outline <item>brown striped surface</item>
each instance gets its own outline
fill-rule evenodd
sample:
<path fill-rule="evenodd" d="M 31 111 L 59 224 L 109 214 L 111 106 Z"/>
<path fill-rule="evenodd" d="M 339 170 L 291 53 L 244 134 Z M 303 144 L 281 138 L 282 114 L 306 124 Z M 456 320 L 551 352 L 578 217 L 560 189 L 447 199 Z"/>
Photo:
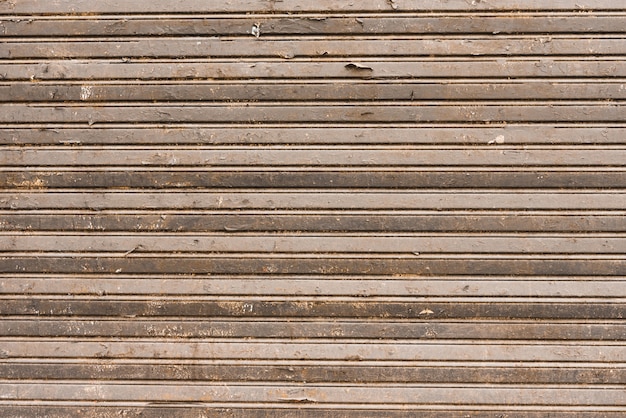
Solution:
<path fill-rule="evenodd" d="M 422 4 L 407 0 L 206 2 L 198 0 L 165 1 L 9 0 L 0 4 L 0 417 L 37 417 L 403 417 L 622 417 L 626 412 L 626 242 L 626 6 L 617 0 L 506 0 L 499 2 L 452 0 Z"/>

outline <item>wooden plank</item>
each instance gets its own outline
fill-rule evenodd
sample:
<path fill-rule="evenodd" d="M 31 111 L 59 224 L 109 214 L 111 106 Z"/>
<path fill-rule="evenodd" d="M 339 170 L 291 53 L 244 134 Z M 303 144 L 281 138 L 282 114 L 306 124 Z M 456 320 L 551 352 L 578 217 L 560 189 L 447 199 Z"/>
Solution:
<path fill-rule="evenodd" d="M 248 123 L 369 123 L 387 124 L 392 123 L 446 122 L 459 123 L 492 121 L 496 122 L 539 122 L 543 123 L 559 121 L 594 122 L 620 122 L 626 118 L 626 112 L 619 102 L 539 104 L 495 103 L 458 103 L 408 102 L 404 104 L 395 103 L 386 105 L 363 103 L 348 106 L 340 104 L 320 103 L 286 105 L 281 103 L 267 104 L 250 103 L 214 104 L 156 105 L 126 103 L 91 106 L 80 105 L 64 106 L 41 104 L 0 104 L 0 123 L 67 123 L 87 126 L 116 123 L 128 124 L 137 123 L 207 123 L 211 124 Z"/>
<path fill-rule="evenodd" d="M 131 341 L 105 339 L 90 341 L 74 339 L 66 341 L 42 338 L 38 341 L 30 339 L 14 339 L 1 341 L 5 358 L 39 358 L 54 359 L 75 358 L 77 353 L 83 358 L 166 359 L 231 359 L 285 360 L 364 361 L 480 361 L 486 358 L 498 362 L 529 362 L 533 361 L 548 362 L 604 362 L 608 360 L 619 363 L 626 361 L 626 355 L 622 345 L 609 343 L 587 344 L 580 342 L 560 343 L 539 343 L 525 344 L 518 342 L 450 341 L 409 340 L 393 343 L 381 343 L 362 341 L 357 344 L 339 341 L 333 339 L 316 342 L 285 340 L 272 344 L 262 340 L 199 340 L 181 342 L 174 340 L 162 339 L 158 341 L 135 339 Z"/>
<path fill-rule="evenodd" d="M 326 147 L 322 149 L 313 147 L 255 147 L 237 148 L 195 147 L 186 149 L 182 147 L 149 149 L 66 147 L 45 148 L 5 147 L 0 155 L 0 164 L 4 167 L 43 167 L 50 166 L 57 168 L 65 166 L 94 167 L 102 166 L 111 167 L 192 167 L 196 170 L 212 167 L 232 167 L 239 172 L 241 166 L 246 170 L 256 166 L 268 171 L 276 167 L 288 166 L 321 167 L 401 167 L 406 170 L 415 167 L 438 167 L 442 168 L 454 166 L 471 167 L 561 167 L 565 166 L 626 167 L 626 148 L 593 148 L 589 147 L 565 148 L 548 147 L 544 148 L 520 149 L 516 146 L 511 147 L 501 146 L 494 140 L 493 144 L 480 147 L 439 147 L 435 149 L 422 147 Z M 507 140 L 503 136 L 499 142 Z"/>
<path fill-rule="evenodd" d="M 523 405 L 561 405 L 566 402 L 573 406 L 624 406 L 626 402 L 623 397 L 623 389 L 616 386 L 608 386 L 601 388 L 578 386 L 567 388 L 552 386 L 540 388 L 494 386 L 459 387 L 455 385 L 431 385 L 371 387 L 358 385 L 340 386 L 313 386 L 277 385 L 269 389 L 263 385 L 249 385 L 191 384 L 154 384 L 134 385 L 119 383 L 106 383 L 97 385 L 79 382 L 48 384 L 41 382 L 21 382 L 14 385 L 0 383 L 0 390 L 5 393 L 4 400 L 47 400 L 62 399 L 72 401 L 163 401 L 225 403 L 233 406 L 242 403 L 298 402 L 328 404 L 343 402 L 355 404 L 462 405 L 506 405 L 514 402 Z"/>
<path fill-rule="evenodd" d="M 427 297 L 574 297 L 582 295 L 589 297 L 626 297 L 625 281 L 619 277 L 603 278 L 575 277 L 517 277 L 513 279 L 501 277 L 465 277 L 459 278 L 437 277 L 428 279 L 416 277 L 329 277 L 321 276 L 305 277 L 237 278 L 233 277 L 202 279 L 165 276 L 154 277 L 148 276 L 124 278 L 110 277 L 77 277 L 71 275 L 60 278 L 58 276 L 2 278 L 0 294 L 12 295 L 66 295 L 70 293 L 76 295 L 159 295 L 184 296 L 227 295 L 245 296 L 253 294 L 273 296 L 312 296 L 325 295 L 329 296 L 396 297 L 416 296 Z M 48 331 L 36 327 L 36 335 L 48 335 Z M 272 330 L 266 330 L 264 335 L 273 335 Z M 121 335 L 121 328 L 112 334 Z"/>
<path fill-rule="evenodd" d="M 89 193 L 75 192 L 24 192 L 17 194 L 13 192 L 0 192 L 0 209 L 38 209 L 88 209 L 93 211 L 111 209 L 184 209 L 188 210 L 203 209 L 266 209 L 270 210 L 283 209 L 407 210 L 481 209 L 492 210 L 518 209 L 525 210 L 622 210 L 626 207 L 626 195 L 618 191 L 576 191 L 564 192 L 539 190 L 510 192 L 501 190 L 474 192 L 461 191 L 453 193 L 442 191 L 421 190 L 412 192 L 363 192 L 345 191 L 329 192 L 322 190 L 301 191 L 297 189 L 287 192 L 277 192 L 268 190 L 263 192 L 255 191 L 234 193 L 226 190 L 222 192 L 172 192 L 166 195 L 158 192 L 142 192 L 138 191 L 114 192 L 110 191 Z"/>
<path fill-rule="evenodd" d="M 252 26 L 257 26 L 259 36 L 296 35 L 303 37 L 309 35 L 421 34 L 467 34 L 574 33 L 623 33 L 626 22 L 624 15 L 601 12 L 547 14 L 543 13 L 505 13 L 490 14 L 460 13 L 439 15 L 428 12 L 419 14 L 408 14 L 384 15 L 372 15 L 361 13 L 357 16 L 346 17 L 333 13 L 311 16 L 261 14 L 244 17 L 224 15 L 189 15 L 178 17 L 166 14 L 153 17 L 142 15 L 101 15 L 96 18 L 86 15 L 78 17 L 55 18 L 31 16 L 27 19 L 8 17 L 1 22 L 4 37 L 48 36 L 52 37 L 69 36 L 161 36 L 165 35 L 190 36 L 204 35 L 209 36 L 253 36 Z"/>
<path fill-rule="evenodd" d="M 96 406 L 81 403 L 79 409 L 82 415 L 89 418 L 116 418 L 121 409 L 130 417 L 155 418 L 175 415 L 182 418 L 194 418 L 203 413 L 208 414 L 216 413 L 225 418 L 260 417 L 291 417 L 294 411 L 284 405 L 247 407 L 234 409 L 230 406 L 193 403 L 179 403 L 175 406 L 167 406 L 163 403 L 112 404 L 101 402 Z M 452 416 L 474 416 L 505 415 L 513 410 L 518 418 L 540 418 L 545 415 L 545 410 L 531 407 L 505 407 L 453 406 L 446 408 L 427 406 L 414 406 L 410 408 L 398 406 L 387 406 L 379 405 L 373 408 L 369 408 L 359 405 L 358 409 L 337 411 L 336 408 L 293 403 L 297 405 L 299 417 L 305 418 L 314 417 L 330 418 L 335 417 L 340 412 L 345 418 L 357 418 L 365 415 L 375 418 L 411 418 L 417 413 L 423 418 L 446 418 Z M 46 416 L 50 418 L 64 418 L 73 413 L 77 408 L 49 402 L 45 406 L 19 403 L 6 402 L 2 404 L 7 413 L 18 414 L 29 414 L 26 416 Z M 567 408 L 563 407 L 558 410 L 551 410 L 550 414 L 557 418 L 569 418 L 573 416 L 584 418 L 594 418 L 600 413 L 606 418 L 619 418 L 623 414 L 616 408 L 602 408 L 596 407 L 582 408 Z"/>
<path fill-rule="evenodd" d="M 314 235 L 305 233 L 273 235 L 267 234 L 254 234 L 236 235 L 231 233 L 192 235 L 169 234 L 113 235 L 101 233 L 71 234 L 57 233 L 17 233 L 0 235 L 0 245 L 5 252 L 109 252 L 114 257 L 129 251 L 133 254 L 152 253 L 227 253 L 231 252 L 246 253 L 359 253 L 382 254 L 386 253 L 417 254 L 463 253 L 476 254 L 626 254 L 626 235 L 585 235 L 572 233 L 564 236 L 554 236 L 543 234 L 505 234 L 490 235 L 486 234 L 460 235 L 453 234 L 439 235 L 404 236 L 381 234 L 361 234 L 352 236 L 328 234 Z"/>
<path fill-rule="evenodd" d="M 116 418 L 122 409 L 128 417 L 157 418 L 175 415 L 182 418 L 195 418 L 200 414 L 218 414 L 224 418 L 261 417 L 291 417 L 294 411 L 284 405 L 247 407 L 234 409 L 230 406 L 193 403 L 178 403 L 174 406 L 168 406 L 164 403 L 157 402 L 151 404 L 145 403 L 121 404 L 99 402 L 97 406 L 81 403 L 79 409 L 82 416 L 90 418 Z M 336 417 L 338 413 L 347 418 L 357 418 L 365 415 L 375 418 L 411 418 L 417 413 L 423 418 L 447 418 L 451 416 L 496 416 L 510 414 L 513 410 L 518 418 L 540 418 L 545 416 L 545 408 L 503 406 L 505 407 L 453 406 L 446 408 L 427 406 L 387 406 L 379 405 L 373 408 L 369 408 L 359 405 L 358 409 L 338 411 L 336 408 L 293 403 L 297 406 L 299 417 L 329 418 Z M 61 403 L 27 404 L 16 402 L 3 402 L 2 407 L 10 414 L 32 416 L 45 416 L 51 418 L 64 418 L 76 411 L 76 407 L 68 407 Z M 550 414 L 556 418 L 570 418 L 574 416 L 582 418 L 594 418 L 600 413 L 607 418 L 620 418 L 622 414 L 619 409 L 607 407 L 571 408 L 562 407 L 557 410 L 551 409 Z"/>
<path fill-rule="evenodd" d="M 521 100 L 621 100 L 626 99 L 626 90 L 623 82 L 612 82 L 604 80 L 597 82 L 591 80 L 584 82 L 542 81 L 509 82 L 497 81 L 485 86 L 484 82 L 412 82 L 393 83 L 371 82 L 336 82 L 331 84 L 311 83 L 261 83 L 245 82 L 245 90 L 241 83 L 220 84 L 211 82 L 204 83 L 194 82 L 181 84 L 115 83 L 85 85 L 81 83 L 64 84 L 48 83 L 0 83 L 0 102 L 65 102 L 150 101 L 184 102 L 199 101 L 224 102 L 243 101 L 267 102 L 276 101 L 335 101 L 418 100 L 466 100 L 471 97 L 475 100 L 509 100 L 512 96 Z"/>
<path fill-rule="evenodd" d="M 274 80 L 313 79 L 374 79 L 378 80 L 401 79 L 457 78 L 462 74 L 464 78 L 497 78 L 501 80 L 512 78 L 553 78 L 626 77 L 626 62 L 617 58 L 599 56 L 592 59 L 585 57 L 502 57 L 494 58 L 474 56 L 470 58 L 453 57 L 421 58 L 377 58 L 359 57 L 358 61 L 337 58 L 312 61 L 308 59 L 272 60 L 256 58 L 247 59 L 243 58 L 227 60 L 208 59 L 206 56 L 194 59 L 154 59 L 149 63 L 127 57 L 120 59 L 59 60 L 39 59 L 35 62 L 27 61 L 0 61 L 0 79 L 32 81 L 41 80 L 84 80 L 88 87 L 96 80 L 199 80 L 270 79 Z M 366 68 L 361 69 L 348 64 L 357 64 Z"/>
<path fill-rule="evenodd" d="M 49 362 L 36 361 L 30 362 L 24 360 L 9 366 L 5 363 L 0 363 L 0 377 L 5 379 L 42 380 L 88 380 L 111 381 L 120 380 L 183 381 L 191 379 L 207 382 L 307 382 L 311 384 L 320 383 L 393 383 L 397 384 L 416 383 L 451 383 L 464 384 L 488 382 L 503 384 L 540 384 L 617 385 L 626 383 L 625 371 L 622 367 L 601 365 L 590 363 L 585 364 L 559 363 L 549 366 L 530 363 L 491 363 L 487 365 L 465 365 L 461 367 L 446 367 L 446 363 L 424 362 L 408 362 L 403 366 L 372 362 L 337 362 L 324 366 L 311 361 L 282 362 L 272 367 L 263 362 L 247 362 L 243 364 L 227 360 L 205 364 L 200 360 L 189 362 L 143 361 L 139 363 L 130 363 L 112 359 L 102 361 L 68 360 Z"/>
<path fill-rule="evenodd" d="M 49 171 L 0 171 L 0 188 L 23 190 L 34 189 L 124 189 L 128 188 L 164 190 L 198 188 L 205 189 L 295 188 L 323 187 L 327 189 L 356 188 L 369 189 L 417 189 L 421 188 L 460 189 L 526 188 L 587 189 L 591 188 L 626 189 L 626 172 L 617 168 L 607 171 L 601 167 L 579 167 L 580 171 L 568 170 L 549 171 L 549 167 L 543 168 L 497 171 L 496 165 L 492 170 L 458 167 L 453 170 L 449 168 L 412 170 L 407 167 L 400 167 L 403 171 L 373 167 L 368 171 L 354 171 L 344 168 L 339 171 L 328 169 L 295 170 L 291 168 L 273 168 L 267 171 L 255 171 L 246 169 L 226 171 L 209 167 L 202 171 L 169 170 L 165 171 L 131 168 L 123 170 L 114 167 L 103 170 L 85 171 L 78 169 L 69 171 L 65 167 L 61 172 L 57 166 Z"/>
<path fill-rule="evenodd" d="M 137 1 L 130 3 L 120 0 L 108 0 L 95 5 L 87 0 L 54 0 L 42 4 L 36 0 L 22 0 L 18 2 L 0 2 L 0 14 L 62 14 L 141 13 L 221 13 L 282 12 L 298 13 L 305 12 L 374 12 L 383 11 L 387 12 L 406 11 L 454 11 L 529 10 L 570 10 L 574 11 L 605 10 L 623 11 L 624 5 L 614 0 L 588 0 L 576 2 L 569 0 L 553 0 L 548 4 L 539 0 L 507 0 L 494 4 L 482 2 L 470 4 L 463 0 L 451 0 L 444 3 L 430 3 L 426 6 L 407 0 L 395 0 L 391 3 L 384 0 L 365 0 L 358 3 L 347 3 L 337 0 L 325 0 L 321 2 L 312 3 L 302 0 L 285 0 L 281 2 L 270 2 L 263 0 L 243 0 L 232 3 L 207 4 L 201 0 L 184 0 L 173 4 L 165 0 Z"/>
<path fill-rule="evenodd" d="M 0 307 L 0 314 L 6 316 L 17 315 L 40 319 L 50 317 L 71 315 L 99 319 L 106 317 L 129 318 L 156 317 L 216 318 L 327 318 L 332 321 L 341 318 L 365 319 L 376 318 L 391 320 L 421 319 L 430 321 L 438 319 L 458 319 L 467 320 L 486 319 L 509 320 L 515 319 L 536 320 L 622 320 L 625 304 L 624 299 L 597 298 L 513 298 L 479 298 L 475 297 L 459 298 L 427 298 L 415 297 L 392 300 L 388 297 L 379 298 L 373 297 L 334 298 L 321 296 L 316 298 L 297 296 L 275 298 L 254 296 L 239 298 L 210 297 L 185 299 L 162 296 L 158 298 L 121 297 L 105 296 L 89 297 L 74 295 L 63 298 L 29 295 L 25 297 L 2 296 Z M 605 274 L 599 270 L 586 275 Z"/>
<path fill-rule="evenodd" d="M 181 58 L 218 58 L 247 57 L 292 59 L 307 57 L 323 58 L 334 57 L 412 57 L 445 56 L 455 57 L 490 56 L 577 56 L 586 55 L 613 56 L 626 55 L 626 46 L 620 36 L 606 35 L 566 37 L 557 35 L 551 36 L 488 37 L 474 36 L 432 38 L 424 36 L 407 39 L 390 38 L 358 39 L 351 40 L 348 48 L 345 39 L 328 38 L 323 40 L 297 39 L 262 39 L 202 37 L 168 38 L 95 38 L 86 40 L 68 39 L 55 41 L 47 39 L 41 40 L 9 38 L 1 43 L 0 58 L 5 59 L 129 58 L 139 58 L 147 56 L 154 58 L 176 57 Z"/>
<path fill-rule="evenodd" d="M 531 255 L 524 256 L 504 255 L 492 257 L 484 255 L 441 255 L 391 254 L 386 256 L 367 254 L 347 254 L 341 255 L 311 254 L 285 255 L 278 253 L 269 255 L 236 253 L 186 256 L 171 254 L 136 255 L 132 257 L 126 257 L 121 252 L 117 258 L 105 253 L 45 253 L 21 254 L 3 253 L 0 257 L 0 271 L 6 273 L 46 273 L 71 274 L 75 272 L 105 274 L 190 274 L 213 275 L 288 275 L 311 274 L 342 275 L 412 275 L 435 276 L 449 275 L 462 276 L 490 275 L 563 276 L 588 276 L 593 275 L 614 276 L 626 276 L 626 264 L 623 256 L 593 256 L 588 254 L 570 257 L 554 255 L 549 256 Z"/>
<path fill-rule="evenodd" d="M 384 144 L 431 145 L 483 145 L 487 144 L 498 145 L 496 139 L 502 136 L 506 144 L 512 145 L 539 144 L 562 145 L 626 145 L 626 128 L 620 125 L 574 125 L 552 124 L 547 126 L 536 124 L 493 124 L 489 126 L 479 125 L 460 125 L 397 127 L 384 126 L 370 127 L 329 126 L 321 128 L 316 126 L 262 127 L 257 125 L 222 127 L 188 126 L 157 127 L 153 126 L 117 128 L 98 126 L 98 129 L 61 126 L 49 126 L 0 129 L 0 138 L 5 144 L 26 145 L 62 144 L 67 145 L 138 145 L 142 146 L 171 145 L 204 145 L 299 144 L 316 145 L 349 144 L 366 144 L 370 146 Z"/>
<path fill-rule="evenodd" d="M 108 318 L 93 318 L 57 317 L 35 321 L 28 319 L 14 319 L 7 317 L 0 324 L 3 337 L 29 337 L 35 335 L 42 337 L 107 337 L 113 335 L 123 338 L 212 338 L 333 338 L 339 341 L 346 339 L 403 339 L 496 340 L 559 341 L 572 340 L 625 341 L 625 325 L 619 321 L 479 321 L 430 321 L 426 320 L 398 321 L 374 320 L 330 321 L 322 319 L 305 321 L 292 319 L 286 321 L 209 319 L 193 320 L 150 319 L 116 320 Z M 134 367 L 152 374 L 152 379 L 181 379 L 173 376 L 161 375 L 139 364 Z M 617 368 L 613 379 L 626 380 L 626 369 Z M 331 365 L 321 365 L 313 363 L 305 366 L 312 368 L 324 369 L 333 374 Z M 0 379 L 11 370 L 0 363 Z M 118 364 L 117 370 L 123 371 L 125 366 L 131 368 L 131 364 Z M 474 380 L 478 369 L 489 366 L 477 365 L 473 370 Z M 246 367 L 232 361 L 229 367 Z M 166 372 L 170 367 L 167 362 L 160 368 Z M 50 369 L 58 369 L 64 366 L 49 364 Z M 378 376 L 370 371 L 368 379 L 374 379 Z M 520 377 L 509 376 L 515 381 L 523 383 Z M 383 381 L 394 377 L 379 375 Z M 420 374 L 417 366 L 410 374 Z M 525 373 L 531 373 L 531 367 L 525 366 Z M 72 379 L 73 374 L 66 372 L 61 373 Z M 518 365 L 502 364 L 502 367 L 515 367 Z M 439 369 L 451 370 L 443 365 L 439 364 Z M 602 365 L 592 367 L 607 371 Z M 158 362 L 152 362 L 150 366 L 156 367 Z M 554 369 L 546 364 L 540 367 Z M 508 373 L 503 373 L 500 379 L 505 378 Z M 591 374 L 582 380 L 592 379 Z M 221 367 L 221 374 L 228 374 Z M 190 369 L 195 364 L 186 364 Z M 38 370 L 30 370 L 34 375 Z M 415 367 L 409 363 L 406 367 Z M 34 376 L 37 380 L 43 376 Z M 571 374 L 573 366 L 569 365 Z"/>
<path fill-rule="evenodd" d="M 134 211 L 126 213 L 55 212 L 53 217 L 51 213 L 8 211 L 1 211 L 0 231 L 102 231 L 157 232 L 286 232 L 308 231 L 313 232 L 444 232 L 581 232 L 626 232 L 626 216 L 622 211 L 613 214 L 599 213 L 547 213 L 540 211 L 508 212 L 492 213 L 481 211 L 464 212 L 444 211 L 436 213 L 373 212 L 369 213 L 325 212 L 250 213 L 245 211 L 237 211 L 232 213 L 214 212 L 198 212 L 194 213 L 172 212 L 158 214 Z"/>

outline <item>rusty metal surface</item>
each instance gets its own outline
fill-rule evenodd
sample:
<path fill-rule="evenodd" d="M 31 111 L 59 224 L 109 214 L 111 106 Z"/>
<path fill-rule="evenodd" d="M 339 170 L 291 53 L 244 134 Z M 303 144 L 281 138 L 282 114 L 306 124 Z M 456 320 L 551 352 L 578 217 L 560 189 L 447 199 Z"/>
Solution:
<path fill-rule="evenodd" d="M 410 0 L 209 2 L 197 0 L 0 1 L 0 417 L 200 417 L 508 417 L 622 417 L 626 412 L 626 112 L 626 6 L 617 0 L 509 0 L 498 2 L 451 0 L 421 6 Z"/>

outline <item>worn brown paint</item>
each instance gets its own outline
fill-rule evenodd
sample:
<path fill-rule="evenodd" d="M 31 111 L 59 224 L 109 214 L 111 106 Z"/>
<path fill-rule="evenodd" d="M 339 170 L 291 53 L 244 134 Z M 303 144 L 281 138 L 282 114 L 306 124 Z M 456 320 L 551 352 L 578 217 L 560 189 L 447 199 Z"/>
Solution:
<path fill-rule="evenodd" d="M 207 5 L 206 0 L 0 1 L 0 228 L 0 415 L 14 417 L 324 417 L 499 417 L 616 418 L 625 415 L 626 216 L 625 7 L 618 0 L 506 0 L 499 2 L 452 0 L 422 5 L 410 0 L 308 1 L 246 0 Z"/>

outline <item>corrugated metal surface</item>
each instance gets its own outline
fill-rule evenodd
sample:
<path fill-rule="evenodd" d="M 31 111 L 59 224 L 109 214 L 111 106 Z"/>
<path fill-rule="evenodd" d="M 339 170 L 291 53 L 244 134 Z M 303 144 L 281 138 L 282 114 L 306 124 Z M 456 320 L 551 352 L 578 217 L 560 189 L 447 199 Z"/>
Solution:
<path fill-rule="evenodd" d="M 626 7 L 621 0 L 532 0 L 415 2 L 407 0 L 320 1 L 80 0 L 0 0 L 0 250 L 0 415 L 9 417 L 118 416 L 208 416 L 449 417 L 622 417 L 626 412 L 626 262 L 626 114 L 621 104 L 626 97 Z"/>

